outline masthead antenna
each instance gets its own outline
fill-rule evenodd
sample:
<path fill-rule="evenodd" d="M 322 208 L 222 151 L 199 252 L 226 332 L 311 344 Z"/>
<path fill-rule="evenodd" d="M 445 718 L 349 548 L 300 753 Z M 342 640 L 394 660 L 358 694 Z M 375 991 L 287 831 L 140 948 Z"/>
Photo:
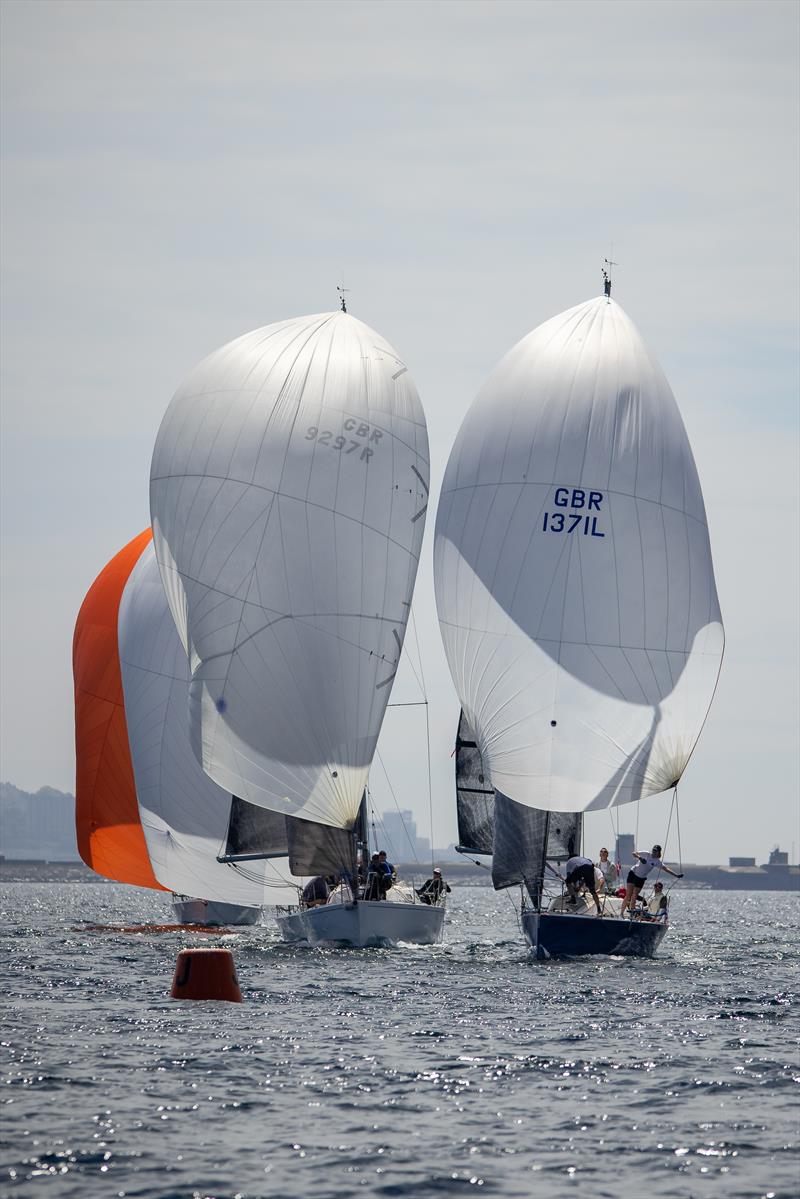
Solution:
<path fill-rule="evenodd" d="M 342 313 L 347 313 L 346 302 L 346 293 L 351 290 L 344 286 L 344 277 L 343 279 L 342 287 L 337 285 L 337 292 L 339 292 L 340 305 Z"/>
<path fill-rule="evenodd" d="M 604 258 L 604 267 L 602 271 L 604 282 L 604 294 L 607 299 L 610 299 L 612 286 L 611 268 L 619 264 L 613 260 L 613 242 L 610 253 L 612 257 Z"/>

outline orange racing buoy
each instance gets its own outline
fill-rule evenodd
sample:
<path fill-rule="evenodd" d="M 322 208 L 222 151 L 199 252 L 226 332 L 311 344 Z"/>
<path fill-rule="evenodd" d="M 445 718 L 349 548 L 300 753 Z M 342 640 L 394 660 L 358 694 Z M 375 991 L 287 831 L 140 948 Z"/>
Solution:
<path fill-rule="evenodd" d="M 179 954 L 170 996 L 175 999 L 200 1000 L 215 1000 L 242 1003 L 242 997 L 237 977 L 232 953 L 229 949 L 213 948 L 194 948 L 182 950 Z"/>

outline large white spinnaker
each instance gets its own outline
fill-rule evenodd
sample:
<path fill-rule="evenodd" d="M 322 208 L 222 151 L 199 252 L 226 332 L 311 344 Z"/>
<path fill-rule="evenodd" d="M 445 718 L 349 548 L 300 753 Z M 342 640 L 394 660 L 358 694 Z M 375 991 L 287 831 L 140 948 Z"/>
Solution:
<path fill-rule="evenodd" d="M 189 709 L 193 745 L 203 768 L 220 786 L 254 804 L 337 828 L 350 828 L 356 818 L 402 647 L 423 534 L 429 472 L 427 434 L 422 406 L 405 364 L 378 334 L 343 311 L 294 319 L 259 329 L 225 345 L 196 367 L 171 401 L 157 437 L 151 472 L 151 510 L 157 558 L 172 612 L 190 658 L 191 674 Z"/>
<path fill-rule="evenodd" d="M 437 607 L 447 658 L 461 704 L 496 789 L 519 803 L 549 811 L 574 812 L 629 802 L 668 789 L 681 777 L 705 720 L 720 669 L 724 640 L 702 495 L 688 439 L 669 384 L 629 318 L 615 302 L 599 297 L 553 318 L 522 339 L 497 365 L 464 419 L 447 466 L 437 516 L 434 554 Z"/>
<path fill-rule="evenodd" d="M 186 709 L 189 683 L 188 662 L 165 597 L 153 547 L 150 543 L 143 551 L 126 584 L 119 609 L 118 640 L 129 747 L 133 765 L 140 818 L 153 871 L 160 883 L 173 891 L 213 901 L 255 906 L 290 903 L 296 899 L 297 889 L 288 883 L 288 858 L 284 857 L 252 862 L 239 868 L 216 861 L 226 844 L 232 799 L 203 772 L 190 747 Z"/>

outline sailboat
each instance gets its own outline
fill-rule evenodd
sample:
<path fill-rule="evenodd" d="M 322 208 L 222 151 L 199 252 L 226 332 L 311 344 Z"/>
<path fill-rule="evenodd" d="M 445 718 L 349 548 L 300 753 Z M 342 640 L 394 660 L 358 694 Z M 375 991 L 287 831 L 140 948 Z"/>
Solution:
<path fill-rule="evenodd" d="M 515 871 L 494 866 L 496 887 L 513 876 L 523 884 L 523 929 L 538 957 L 598 952 L 652 955 L 664 932 L 641 934 L 634 920 L 550 910 L 543 889 L 550 830 L 567 816 L 632 802 L 675 789 L 697 742 L 716 687 L 724 641 L 702 493 L 685 429 L 666 378 L 630 319 L 608 293 L 546 321 L 512 348 L 489 376 L 462 424 L 448 462 L 437 517 L 434 553 L 435 585 L 441 634 L 466 725 L 491 792 L 493 853 L 506 844 L 514 847 Z"/>
<path fill-rule="evenodd" d="M 119 552 L 98 577 L 81 609 L 76 630 L 77 800 L 78 821 L 90 825 L 90 842 L 107 823 L 115 838 L 103 859 L 89 853 L 88 864 L 118 881 L 139 883 L 151 876 L 151 885 L 172 891 L 174 913 L 180 922 L 207 926 L 256 924 L 266 903 L 284 903 L 297 892 L 286 880 L 286 859 L 244 872 L 217 862 L 224 841 L 233 799 L 203 774 L 189 747 L 185 718 L 189 666 L 166 603 L 148 528 Z M 120 796 L 127 802 L 128 840 L 136 843 L 138 869 L 134 875 L 119 843 Z M 92 740 L 101 743 L 102 770 L 97 770 L 93 790 L 87 789 Z M 115 724 L 114 736 L 97 718 L 97 706 L 103 697 Z M 98 628 L 98 603 L 106 596 L 105 627 Z"/>
<path fill-rule="evenodd" d="M 456 736 L 455 763 L 458 837 L 457 852 L 470 856 L 479 866 L 478 856 L 491 856 L 491 880 L 497 891 L 519 885 L 531 902 L 523 904 L 521 919 L 526 936 L 540 958 L 599 953 L 652 957 L 669 928 L 666 920 L 619 920 L 621 900 L 601 889 L 599 897 L 603 919 L 601 928 L 574 918 L 593 914 L 596 906 L 588 895 L 573 897 L 564 891 L 562 866 L 580 852 L 583 829 L 583 814 L 544 811 L 519 804 L 495 790 L 477 744 L 462 711 Z M 552 919 L 558 915 L 573 919 Z"/>
<path fill-rule="evenodd" d="M 421 404 L 406 364 L 380 335 L 343 310 L 287 320 L 251 332 L 218 349 L 196 367 L 173 397 L 158 433 L 151 469 L 151 513 L 156 555 L 169 605 L 190 664 L 188 720 L 194 753 L 211 780 L 240 799 L 282 817 L 293 876 L 336 875 L 340 903 L 288 911 L 278 923 L 285 938 L 327 939 L 358 945 L 401 939 L 428 942 L 441 936 L 443 911 L 426 904 L 365 900 L 358 884 L 359 855 L 365 844 L 359 824 L 367 778 L 403 646 L 425 522 L 429 473 L 427 433 Z M 267 845 L 282 834 L 280 819 L 266 830 Z M 251 862 L 265 849 L 259 846 L 246 852 Z"/>

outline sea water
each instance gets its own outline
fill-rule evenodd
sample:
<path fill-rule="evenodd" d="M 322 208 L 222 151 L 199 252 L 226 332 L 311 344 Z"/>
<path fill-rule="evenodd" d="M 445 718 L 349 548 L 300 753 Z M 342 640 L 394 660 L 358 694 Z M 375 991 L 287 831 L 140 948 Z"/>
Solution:
<path fill-rule="evenodd" d="M 497 895 L 487 888 L 453 887 L 442 946 L 359 951 L 282 945 L 269 914 L 262 926 L 227 935 L 134 929 L 171 919 L 167 896 L 115 885 L 17 882 L 0 886 L 4 973 L 1 1194 L 17 1197 L 299 1197 L 460 1195 L 563 1196 L 786 1197 L 798 1194 L 797 1117 L 797 894 L 674 892 L 671 928 L 655 960 L 599 958 L 537 964 L 523 944 L 511 892 Z M 244 1003 L 174 1002 L 168 995 L 179 948 L 204 943 L 233 949 Z"/>

